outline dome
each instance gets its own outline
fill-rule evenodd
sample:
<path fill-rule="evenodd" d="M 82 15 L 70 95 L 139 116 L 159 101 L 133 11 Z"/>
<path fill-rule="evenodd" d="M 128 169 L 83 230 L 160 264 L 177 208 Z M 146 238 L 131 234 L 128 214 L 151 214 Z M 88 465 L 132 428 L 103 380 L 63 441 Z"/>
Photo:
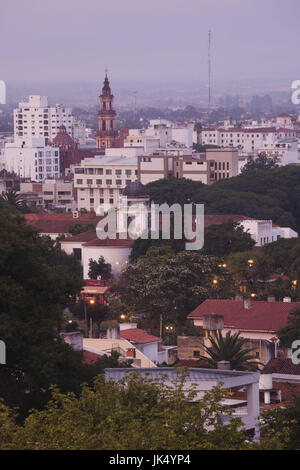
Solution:
<path fill-rule="evenodd" d="M 58 146 L 62 145 L 66 146 L 70 146 L 74 144 L 74 142 L 71 136 L 67 133 L 66 128 L 64 125 L 61 125 L 59 129 L 59 131 L 53 140 L 53 143 L 58 145 Z"/>
<path fill-rule="evenodd" d="M 136 182 L 131 182 L 127 184 L 123 191 L 122 195 L 130 198 L 135 197 L 149 197 L 149 192 L 147 188 L 141 183 L 138 181 L 134 181 Z"/>

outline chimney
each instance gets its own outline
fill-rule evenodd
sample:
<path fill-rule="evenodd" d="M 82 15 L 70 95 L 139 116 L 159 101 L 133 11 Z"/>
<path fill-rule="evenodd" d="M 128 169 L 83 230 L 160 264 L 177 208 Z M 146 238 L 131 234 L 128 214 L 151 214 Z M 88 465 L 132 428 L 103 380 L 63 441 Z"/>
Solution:
<path fill-rule="evenodd" d="M 221 331 L 224 327 L 224 316 L 222 315 L 215 314 L 211 313 L 213 314 L 207 314 L 203 315 L 203 329 L 209 334 L 218 330 L 220 330 Z"/>
<path fill-rule="evenodd" d="M 250 298 L 248 298 L 244 300 L 244 309 L 251 309 L 252 307 L 252 302 Z"/>
<path fill-rule="evenodd" d="M 118 326 L 114 326 L 112 327 L 108 327 L 107 329 L 107 333 L 106 335 L 107 339 L 120 339 L 120 327 Z"/>
<path fill-rule="evenodd" d="M 243 300 L 243 296 L 241 295 L 236 295 L 235 297 L 235 301 L 242 301 Z"/>
<path fill-rule="evenodd" d="M 275 302 L 276 301 L 275 296 L 268 296 L 267 299 L 268 302 Z"/>
<path fill-rule="evenodd" d="M 283 302 L 287 303 L 291 303 L 291 297 L 284 297 L 283 300 Z"/>
<path fill-rule="evenodd" d="M 128 348 L 126 351 L 126 357 L 135 358 L 136 358 L 136 352 L 135 348 Z"/>
<path fill-rule="evenodd" d="M 230 361 L 221 360 L 223 361 L 218 361 L 217 364 L 217 369 L 222 370 L 231 370 L 231 366 Z"/>

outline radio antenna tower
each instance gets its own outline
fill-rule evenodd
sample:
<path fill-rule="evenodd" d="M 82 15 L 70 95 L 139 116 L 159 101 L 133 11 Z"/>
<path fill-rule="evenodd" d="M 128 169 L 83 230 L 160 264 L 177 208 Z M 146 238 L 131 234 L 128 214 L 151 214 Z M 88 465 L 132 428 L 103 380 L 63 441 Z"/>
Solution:
<path fill-rule="evenodd" d="M 210 108 L 211 102 L 211 29 L 209 29 L 208 32 L 208 105 Z"/>

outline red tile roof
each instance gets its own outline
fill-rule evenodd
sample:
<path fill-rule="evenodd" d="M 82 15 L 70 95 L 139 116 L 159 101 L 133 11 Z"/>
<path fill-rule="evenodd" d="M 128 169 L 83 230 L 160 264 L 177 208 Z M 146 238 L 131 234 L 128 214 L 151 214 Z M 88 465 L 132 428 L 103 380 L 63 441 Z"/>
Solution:
<path fill-rule="evenodd" d="M 45 233 L 50 233 L 57 234 L 68 233 L 69 227 L 79 223 L 83 225 L 92 224 L 96 227 L 97 223 L 104 217 L 97 216 L 94 214 L 83 214 L 78 217 L 80 218 L 74 218 L 72 213 L 55 214 L 41 213 L 37 213 L 33 214 L 25 214 L 24 216 L 27 222 L 28 223 L 37 229 Z"/>
<path fill-rule="evenodd" d="M 132 246 L 134 241 L 130 238 L 122 239 L 119 238 L 118 233 L 116 239 L 108 238 L 103 240 L 98 238 L 95 233 L 95 237 L 84 243 L 84 246 L 92 247 L 96 246 L 111 247 L 130 247 Z"/>
<path fill-rule="evenodd" d="M 206 314 L 214 313 L 224 316 L 224 326 L 245 330 L 273 332 L 286 325 L 289 313 L 294 308 L 300 309 L 300 302 L 278 302 L 256 301 L 252 301 L 252 307 L 249 309 L 244 309 L 244 301 L 232 300 L 207 299 L 188 315 L 188 319 L 201 319 Z"/>
<path fill-rule="evenodd" d="M 261 372 L 263 374 L 270 374 L 274 373 L 278 374 L 299 375 L 300 375 L 300 363 L 299 365 L 293 364 L 292 360 L 288 358 L 274 358 L 269 361 Z"/>
<path fill-rule="evenodd" d="M 87 364 L 89 365 L 94 363 L 97 359 L 101 358 L 101 355 L 85 350 L 83 350 L 83 363 Z"/>
<path fill-rule="evenodd" d="M 129 329 L 120 331 L 120 337 L 129 341 L 133 343 L 142 344 L 146 344 L 148 343 L 161 341 L 161 339 L 160 338 L 149 334 L 144 330 L 137 328 L 133 328 Z"/>

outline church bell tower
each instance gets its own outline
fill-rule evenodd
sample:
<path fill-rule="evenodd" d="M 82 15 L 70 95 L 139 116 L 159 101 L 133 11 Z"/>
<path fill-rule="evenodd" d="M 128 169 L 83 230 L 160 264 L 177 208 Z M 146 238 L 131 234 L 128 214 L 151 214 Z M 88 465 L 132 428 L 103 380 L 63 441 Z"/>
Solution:
<path fill-rule="evenodd" d="M 100 96 L 100 109 L 98 113 L 98 132 L 96 137 L 97 141 L 97 147 L 103 149 L 111 147 L 114 147 L 114 142 L 118 137 L 118 133 L 116 130 L 116 113 L 113 107 L 113 101 L 114 97 L 111 92 L 109 81 L 106 72 L 102 92 Z"/>

